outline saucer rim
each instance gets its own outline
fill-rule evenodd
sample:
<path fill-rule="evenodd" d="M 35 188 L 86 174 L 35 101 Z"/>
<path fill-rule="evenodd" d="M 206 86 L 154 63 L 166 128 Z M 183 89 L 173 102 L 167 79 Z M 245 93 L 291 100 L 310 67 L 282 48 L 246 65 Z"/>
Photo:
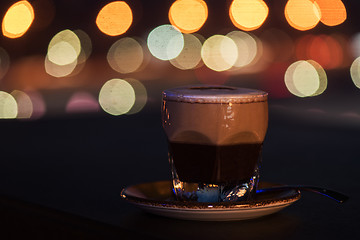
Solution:
<path fill-rule="evenodd" d="M 271 208 L 280 207 L 282 208 L 292 204 L 301 198 L 301 193 L 297 190 L 284 190 L 283 192 L 289 193 L 285 196 L 272 199 L 258 200 L 239 202 L 187 202 L 175 200 L 159 200 L 140 197 L 134 196 L 127 192 L 128 188 L 135 187 L 145 184 L 162 184 L 166 183 L 171 184 L 171 180 L 164 180 L 160 181 L 156 181 L 150 182 L 131 185 L 123 188 L 120 194 L 121 198 L 129 202 L 146 207 L 177 210 L 182 211 L 207 211 L 211 212 L 216 211 L 223 211 L 246 210 L 251 210 Z M 281 184 L 277 184 L 266 182 L 261 182 L 273 186 L 281 186 Z"/>

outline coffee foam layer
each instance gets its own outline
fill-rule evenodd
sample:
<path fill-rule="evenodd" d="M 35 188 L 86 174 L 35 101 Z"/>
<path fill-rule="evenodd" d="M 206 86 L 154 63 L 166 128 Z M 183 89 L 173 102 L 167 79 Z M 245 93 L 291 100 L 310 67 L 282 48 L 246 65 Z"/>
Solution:
<path fill-rule="evenodd" d="M 267 101 L 267 93 L 259 90 L 233 87 L 225 86 L 201 85 L 192 85 L 178 88 L 170 89 L 163 92 L 163 100 L 180 102 L 197 103 L 243 103 L 262 102 Z"/>
<path fill-rule="evenodd" d="M 164 100 L 163 109 L 163 126 L 169 141 L 183 143 L 188 143 L 210 145 L 230 145 L 244 143 L 259 143 L 263 142 L 267 128 L 268 114 L 267 101 L 244 104 L 225 103 L 223 104 L 207 104 L 171 101 Z"/>

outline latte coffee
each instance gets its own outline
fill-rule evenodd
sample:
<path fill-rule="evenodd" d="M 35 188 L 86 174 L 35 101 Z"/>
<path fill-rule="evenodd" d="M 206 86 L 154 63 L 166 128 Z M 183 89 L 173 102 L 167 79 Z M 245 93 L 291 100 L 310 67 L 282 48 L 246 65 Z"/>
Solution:
<path fill-rule="evenodd" d="M 179 200 L 191 200 L 203 202 L 210 202 L 248 200 L 256 189 L 258 178 L 258 169 L 261 158 L 261 149 L 267 130 L 268 116 L 267 93 L 257 90 L 232 87 L 200 85 L 202 86 L 189 86 L 163 91 L 162 124 L 168 140 L 169 152 L 169 159 L 173 181 L 174 191 Z"/>

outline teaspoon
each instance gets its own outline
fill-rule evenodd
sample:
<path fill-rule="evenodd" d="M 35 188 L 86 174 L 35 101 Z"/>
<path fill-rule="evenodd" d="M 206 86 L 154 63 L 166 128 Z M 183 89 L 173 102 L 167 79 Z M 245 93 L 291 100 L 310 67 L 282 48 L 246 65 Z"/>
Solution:
<path fill-rule="evenodd" d="M 338 202 L 339 203 L 344 203 L 349 197 L 341 193 L 328 189 L 313 186 L 301 185 L 285 185 L 283 186 L 266 188 L 257 190 L 257 193 L 268 192 L 274 191 L 293 190 L 305 191 L 317 193 L 323 195 L 332 199 Z"/>

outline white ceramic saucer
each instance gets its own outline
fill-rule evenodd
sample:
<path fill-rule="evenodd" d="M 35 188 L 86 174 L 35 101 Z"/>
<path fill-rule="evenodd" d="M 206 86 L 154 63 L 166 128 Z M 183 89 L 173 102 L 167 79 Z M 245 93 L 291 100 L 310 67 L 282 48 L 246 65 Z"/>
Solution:
<path fill-rule="evenodd" d="M 297 201 L 300 197 L 300 192 L 295 190 L 286 190 L 282 191 L 257 193 L 254 200 L 250 202 L 234 202 L 212 203 L 186 202 L 176 201 L 173 195 L 171 181 L 158 181 L 130 186 L 123 189 L 121 193 L 121 197 L 131 203 L 143 210 L 150 213 L 162 216 L 173 218 L 189 220 L 210 221 L 227 221 L 244 220 L 256 218 L 275 213 Z M 279 185 L 263 182 L 259 184 L 259 189 L 266 188 Z"/>

